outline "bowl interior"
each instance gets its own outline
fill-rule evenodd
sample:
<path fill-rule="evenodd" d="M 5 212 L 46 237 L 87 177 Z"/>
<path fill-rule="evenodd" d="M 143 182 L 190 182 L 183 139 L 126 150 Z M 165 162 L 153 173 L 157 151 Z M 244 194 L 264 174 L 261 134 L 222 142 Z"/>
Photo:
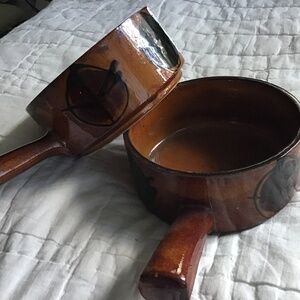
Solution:
<path fill-rule="evenodd" d="M 293 143 L 299 134 L 300 120 L 299 107 L 295 99 L 281 89 L 260 81 L 240 78 L 224 77 L 216 77 L 194 80 L 182 83 L 158 106 L 130 129 L 129 138 L 133 146 L 140 154 L 163 167 L 171 169 L 189 172 L 206 173 L 227 171 L 245 168 L 265 161 L 277 155 Z"/>

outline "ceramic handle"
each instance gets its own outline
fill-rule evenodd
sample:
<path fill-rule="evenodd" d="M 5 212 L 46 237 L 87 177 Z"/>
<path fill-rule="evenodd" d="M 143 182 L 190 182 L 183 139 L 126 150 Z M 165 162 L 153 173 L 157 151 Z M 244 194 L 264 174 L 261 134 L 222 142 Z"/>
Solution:
<path fill-rule="evenodd" d="M 199 260 L 201 256 L 203 247 L 208 233 L 210 233 L 213 227 L 213 218 L 211 213 L 202 210 L 194 209 L 187 209 L 182 213 L 172 225 L 169 232 L 159 245 L 141 276 L 139 286 L 140 291 L 144 298 L 148 300 L 188 300 L 191 294 L 194 282 Z"/>
<path fill-rule="evenodd" d="M 47 135 L 40 139 L 22 147 L 0 156 L 0 184 L 5 182 L 34 165 L 35 164 L 48 157 L 63 154 L 67 154 L 68 150 L 58 140 L 50 131 Z"/>

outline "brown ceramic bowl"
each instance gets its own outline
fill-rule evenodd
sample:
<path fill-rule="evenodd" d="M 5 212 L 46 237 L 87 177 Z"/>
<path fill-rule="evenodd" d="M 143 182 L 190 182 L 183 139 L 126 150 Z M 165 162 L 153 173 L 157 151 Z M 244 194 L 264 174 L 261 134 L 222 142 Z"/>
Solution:
<path fill-rule="evenodd" d="M 175 87 L 181 76 L 181 68 L 183 60 L 172 42 L 148 10 L 144 8 L 131 16 L 89 50 L 61 74 L 32 101 L 26 110 L 40 125 L 48 130 L 48 134 L 41 139 L 5 155 L 0 156 L 0 183 L 2 183 L 41 160 L 50 156 L 63 154 L 76 155 L 84 155 L 96 150 L 126 130 L 135 122 L 156 105 Z"/>
<path fill-rule="evenodd" d="M 294 97 L 282 89 L 262 81 L 237 77 L 212 77 L 183 82 L 157 107 L 131 128 L 124 136 L 128 154 L 139 194 L 148 209 L 162 219 L 173 224 L 170 231 L 161 243 L 148 264 L 141 277 L 140 290 L 146 299 L 188 299 L 191 293 L 198 263 L 207 233 L 226 233 L 244 230 L 262 223 L 284 207 L 294 195 L 299 174 L 300 145 L 299 141 L 300 115 L 299 104 Z"/>

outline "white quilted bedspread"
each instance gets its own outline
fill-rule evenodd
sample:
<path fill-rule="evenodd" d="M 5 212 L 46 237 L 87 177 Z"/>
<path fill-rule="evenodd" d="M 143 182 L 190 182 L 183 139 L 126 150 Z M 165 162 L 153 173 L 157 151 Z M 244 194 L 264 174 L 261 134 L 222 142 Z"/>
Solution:
<path fill-rule="evenodd" d="M 160 240 L 169 227 L 145 210 L 135 192 L 122 140 L 119 138 L 103 149 L 79 160 L 63 157 L 50 158 L 0 187 L 0 299 L 37 299 L 74 300 L 78 299 L 117 300 L 129 300 L 142 299 L 137 290 L 139 275 Z M 70 64 L 109 31 L 133 12 L 144 6 L 148 5 L 185 57 L 184 80 L 211 75 L 239 75 L 267 80 L 280 85 L 300 97 L 300 1 L 296 0 L 154 0 L 150 1 L 126 0 L 53 0 L 51 5 L 0 40 L 0 151 L 4 152 L 40 136 L 43 132 L 26 114 L 25 107 L 39 92 Z M 260 227 L 237 234 L 222 237 L 212 236 L 208 239 L 199 268 L 192 296 L 193 300 L 263 299 L 272 300 L 280 299 L 289 300 L 300 299 L 300 194 L 277 215 Z"/>

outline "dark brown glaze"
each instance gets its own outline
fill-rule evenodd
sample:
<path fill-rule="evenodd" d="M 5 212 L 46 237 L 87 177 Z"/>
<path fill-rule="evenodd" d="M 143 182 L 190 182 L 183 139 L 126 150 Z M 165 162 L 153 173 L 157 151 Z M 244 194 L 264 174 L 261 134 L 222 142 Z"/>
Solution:
<path fill-rule="evenodd" d="M 270 130 L 264 129 L 242 122 L 210 119 L 206 120 L 204 118 L 197 124 L 186 125 L 186 127 L 176 131 L 161 142 L 152 150 L 149 156 L 150 160 L 164 167 L 182 171 L 208 173 L 230 170 L 249 166 L 266 159 L 279 150 L 281 146 L 276 134 Z"/>
<path fill-rule="evenodd" d="M 10 152 L 6 155 L 0 156 L 0 184 L 8 180 L 18 174 L 24 171 L 32 166 L 37 163 L 48 157 L 57 155 L 68 154 L 68 150 L 64 146 L 63 144 L 58 141 L 56 136 L 49 132 L 47 135 L 40 139 L 34 142 Z"/>
<path fill-rule="evenodd" d="M 198 264 L 207 235 L 212 230 L 213 224 L 213 218 L 209 211 L 208 212 L 198 209 L 185 208 L 177 219 L 172 225 L 168 233 L 159 245 L 149 262 L 141 277 L 139 288 L 143 296 L 149 300 L 166 299 L 176 299 L 181 300 L 188 299 L 191 294 L 197 269 Z"/>
<path fill-rule="evenodd" d="M 125 143 L 139 194 L 149 210 L 167 222 L 171 223 L 178 218 L 182 207 L 189 205 L 209 209 L 212 213 L 214 222 L 212 232 L 219 234 L 240 231 L 260 224 L 284 207 L 294 194 L 300 171 L 300 148 L 299 137 L 300 119 L 299 104 L 292 96 L 283 90 L 272 85 L 255 80 L 230 77 L 217 77 L 200 79 L 182 83 L 155 109 L 148 114 L 125 134 Z M 209 130 L 198 134 L 185 136 L 184 145 L 176 141 L 173 151 L 166 151 L 168 139 L 173 147 L 175 142 L 169 137 L 186 128 L 200 128 L 208 126 Z M 237 134 L 217 134 L 209 124 L 225 124 L 229 126 L 240 127 L 241 131 Z M 182 255 L 179 247 L 175 257 Z M 214 137 L 209 136 L 209 132 L 214 133 Z M 251 142 L 246 141 L 248 135 Z M 244 143 L 238 146 L 239 141 Z"/>
<path fill-rule="evenodd" d="M 148 114 L 125 134 L 125 143 L 140 195 L 149 209 L 168 222 L 172 222 L 177 216 L 178 209 L 183 205 L 201 205 L 213 210 L 215 217 L 214 232 L 231 232 L 248 228 L 263 222 L 266 218 L 257 207 L 258 200 L 270 193 L 270 186 L 289 190 L 283 195 L 292 195 L 292 189 L 299 172 L 299 128 L 300 120 L 299 105 L 293 97 L 281 89 L 259 81 L 228 77 L 205 78 L 182 83 L 155 109 Z M 212 143 L 205 142 L 203 135 L 192 137 L 192 149 L 188 149 L 189 143 L 185 142 L 189 155 L 180 158 L 176 146 L 161 165 L 151 161 L 151 155 L 156 147 L 174 133 L 181 129 L 213 123 L 223 125 L 225 121 L 232 126 L 240 126 L 242 131 L 236 135 L 220 136 Z M 176 164 L 184 169 L 183 163 L 189 164 L 192 160 L 194 169 L 190 171 L 176 169 Z M 211 151 L 203 152 L 199 147 L 201 143 L 209 145 Z M 277 198 L 281 204 L 273 207 L 281 208 L 288 201 Z M 252 145 L 245 140 L 249 134 L 251 141 L 259 141 Z M 262 188 L 262 184 L 268 176 L 268 187 Z M 163 167 L 164 162 L 173 164 L 172 168 Z M 239 138 L 245 145 L 237 145 Z M 229 150 L 224 148 L 225 156 L 222 151 L 224 144 Z M 211 162 L 206 158 L 210 155 Z M 282 176 L 282 182 L 277 178 Z M 222 161 L 228 159 L 227 163 Z M 202 158 L 201 163 L 197 162 Z"/>
<path fill-rule="evenodd" d="M 132 16 L 93 47 L 57 78 L 38 96 L 31 103 L 27 109 L 31 116 L 44 127 L 53 129 L 73 154 L 86 154 L 97 149 L 107 143 L 127 129 L 130 125 L 138 120 L 142 115 L 160 102 L 162 98 L 170 92 L 177 83 L 181 75 L 180 69 L 183 60 L 169 39 L 146 9 L 145 9 Z M 160 41 L 160 48 L 155 45 Z"/>
<path fill-rule="evenodd" d="M 81 122 L 96 126 L 110 126 L 116 122 L 122 116 L 126 109 L 128 104 L 128 93 L 127 86 L 122 79 L 122 75 L 117 72 L 117 61 L 112 61 L 108 70 L 80 64 L 75 64 L 70 67 L 70 72 L 67 81 L 67 93 L 66 97 L 67 103 L 67 108 L 64 110 L 70 112 Z"/>
<path fill-rule="evenodd" d="M 155 106 L 175 87 L 181 76 L 182 58 L 171 41 L 146 8 L 131 16 L 103 39 L 89 50 L 59 76 L 35 98 L 27 108 L 28 113 L 43 127 L 55 133 L 58 143 L 65 146 L 66 150 L 56 154 L 67 153 L 74 155 L 84 155 L 96 150 L 115 138 Z M 22 162 L 22 157 L 15 158 L 17 154 L 24 154 L 27 150 L 27 157 L 31 152 L 31 148 L 24 147 L 21 151 L 14 152 L 16 166 L 8 155 L 1 156 L 1 161 L 11 160 L 5 166 L 11 166 L 11 175 L 8 169 L 4 169 L 4 165 L 0 165 L 0 181 L 3 182 L 35 163 L 37 159 L 24 160 L 20 169 L 18 161 Z M 48 154 L 44 153 L 40 158 L 46 158 Z"/>

